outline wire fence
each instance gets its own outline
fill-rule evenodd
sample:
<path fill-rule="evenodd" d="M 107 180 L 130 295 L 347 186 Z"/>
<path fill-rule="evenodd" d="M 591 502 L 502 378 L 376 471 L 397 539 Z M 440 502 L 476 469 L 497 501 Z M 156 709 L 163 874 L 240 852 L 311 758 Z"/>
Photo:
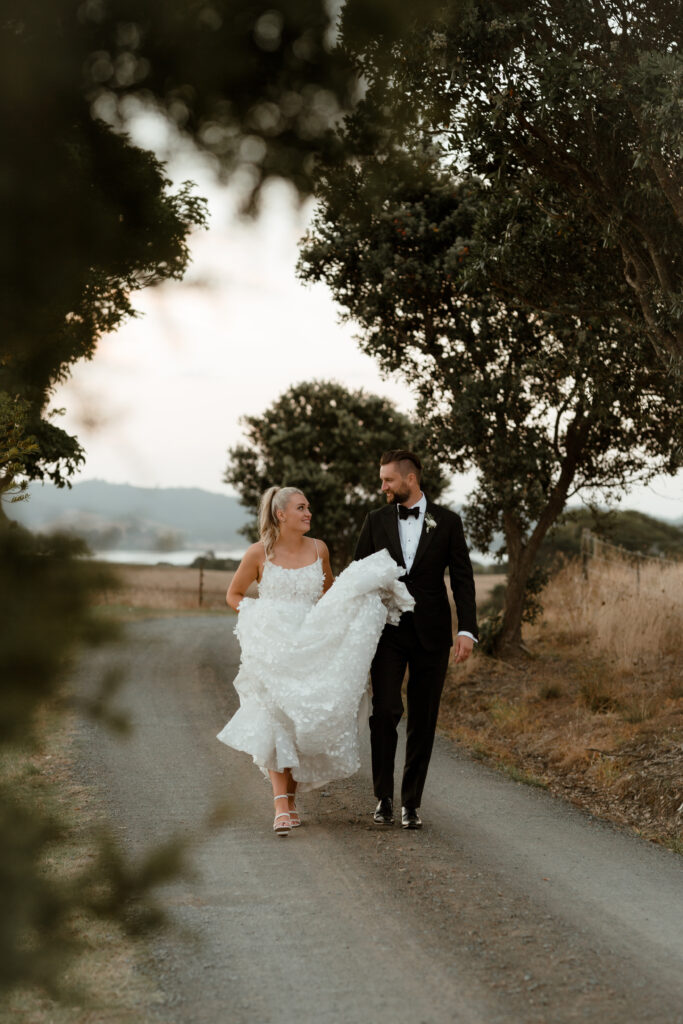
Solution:
<path fill-rule="evenodd" d="M 599 536 L 588 529 L 584 527 L 581 538 L 581 551 L 582 565 L 584 578 L 588 578 L 589 566 L 594 563 L 601 563 L 613 566 L 618 565 L 633 572 L 636 577 L 637 586 L 640 585 L 641 569 L 646 566 L 657 566 L 661 568 L 672 566 L 682 566 L 683 562 L 670 559 L 660 556 L 643 554 L 612 543 Z"/>

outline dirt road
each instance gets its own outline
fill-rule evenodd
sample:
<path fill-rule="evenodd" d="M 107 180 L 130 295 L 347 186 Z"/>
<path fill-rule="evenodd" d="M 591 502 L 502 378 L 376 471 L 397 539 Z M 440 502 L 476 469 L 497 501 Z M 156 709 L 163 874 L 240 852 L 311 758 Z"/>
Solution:
<path fill-rule="evenodd" d="M 437 743 L 422 810 L 426 825 L 421 833 L 371 826 L 373 799 L 366 765 L 360 775 L 303 798 L 305 826 L 284 840 L 270 835 L 271 803 L 267 786 L 248 758 L 221 745 L 213 737 L 237 706 L 231 681 L 237 669 L 238 651 L 228 617 L 214 616 L 152 620 L 127 626 L 127 643 L 86 659 L 76 681 L 82 691 L 93 685 L 103 664 L 117 659 L 126 677 L 119 703 L 129 711 L 135 732 L 121 741 L 84 722 L 78 735 L 79 771 L 93 785 L 124 845 L 134 855 L 172 832 L 195 832 L 218 799 L 230 801 L 229 823 L 198 845 L 194 879 L 165 888 L 162 899 L 182 928 L 154 942 L 151 970 L 163 995 L 161 1004 L 141 1009 L 141 1020 L 186 1024 L 385 1024 L 562 1024 L 569 1021 L 683 1023 L 683 859 L 603 824 L 542 792 L 511 781 L 466 758 L 445 741 Z"/>

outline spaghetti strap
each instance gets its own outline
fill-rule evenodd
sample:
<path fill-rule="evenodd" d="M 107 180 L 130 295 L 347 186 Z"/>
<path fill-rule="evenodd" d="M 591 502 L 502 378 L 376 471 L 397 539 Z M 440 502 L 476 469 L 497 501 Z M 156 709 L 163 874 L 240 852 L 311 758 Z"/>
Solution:
<path fill-rule="evenodd" d="M 318 558 L 319 560 L 320 556 L 318 547 L 318 543 L 316 539 L 314 539 L 314 542 L 316 549 L 317 560 Z"/>

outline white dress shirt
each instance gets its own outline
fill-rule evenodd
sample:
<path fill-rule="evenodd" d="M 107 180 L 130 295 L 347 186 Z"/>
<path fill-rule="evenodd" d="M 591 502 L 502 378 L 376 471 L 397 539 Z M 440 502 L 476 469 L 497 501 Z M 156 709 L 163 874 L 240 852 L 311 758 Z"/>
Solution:
<path fill-rule="evenodd" d="M 427 499 L 423 493 L 414 507 L 419 509 L 418 517 L 398 518 L 399 535 L 406 571 L 409 572 L 412 566 L 422 531 L 427 504 Z M 399 515 L 397 505 L 397 516 Z"/>
<path fill-rule="evenodd" d="M 397 510 L 399 535 L 406 571 L 410 572 L 412 567 L 424 524 L 427 505 L 426 497 L 423 492 L 418 502 L 410 507 L 419 509 L 419 515 L 415 517 L 401 518 Z M 475 637 L 468 631 L 460 630 L 457 634 L 469 637 L 476 642 Z"/>

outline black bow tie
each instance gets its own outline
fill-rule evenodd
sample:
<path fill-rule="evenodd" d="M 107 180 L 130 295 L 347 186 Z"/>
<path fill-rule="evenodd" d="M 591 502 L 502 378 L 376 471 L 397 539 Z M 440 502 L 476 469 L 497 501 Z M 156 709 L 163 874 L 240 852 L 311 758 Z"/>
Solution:
<path fill-rule="evenodd" d="M 407 519 L 410 517 L 419 518 L 420 510 L 418 506 L 408 508 L 401 504 L 399 504 L 398 507 L 399 519 Z"/>

